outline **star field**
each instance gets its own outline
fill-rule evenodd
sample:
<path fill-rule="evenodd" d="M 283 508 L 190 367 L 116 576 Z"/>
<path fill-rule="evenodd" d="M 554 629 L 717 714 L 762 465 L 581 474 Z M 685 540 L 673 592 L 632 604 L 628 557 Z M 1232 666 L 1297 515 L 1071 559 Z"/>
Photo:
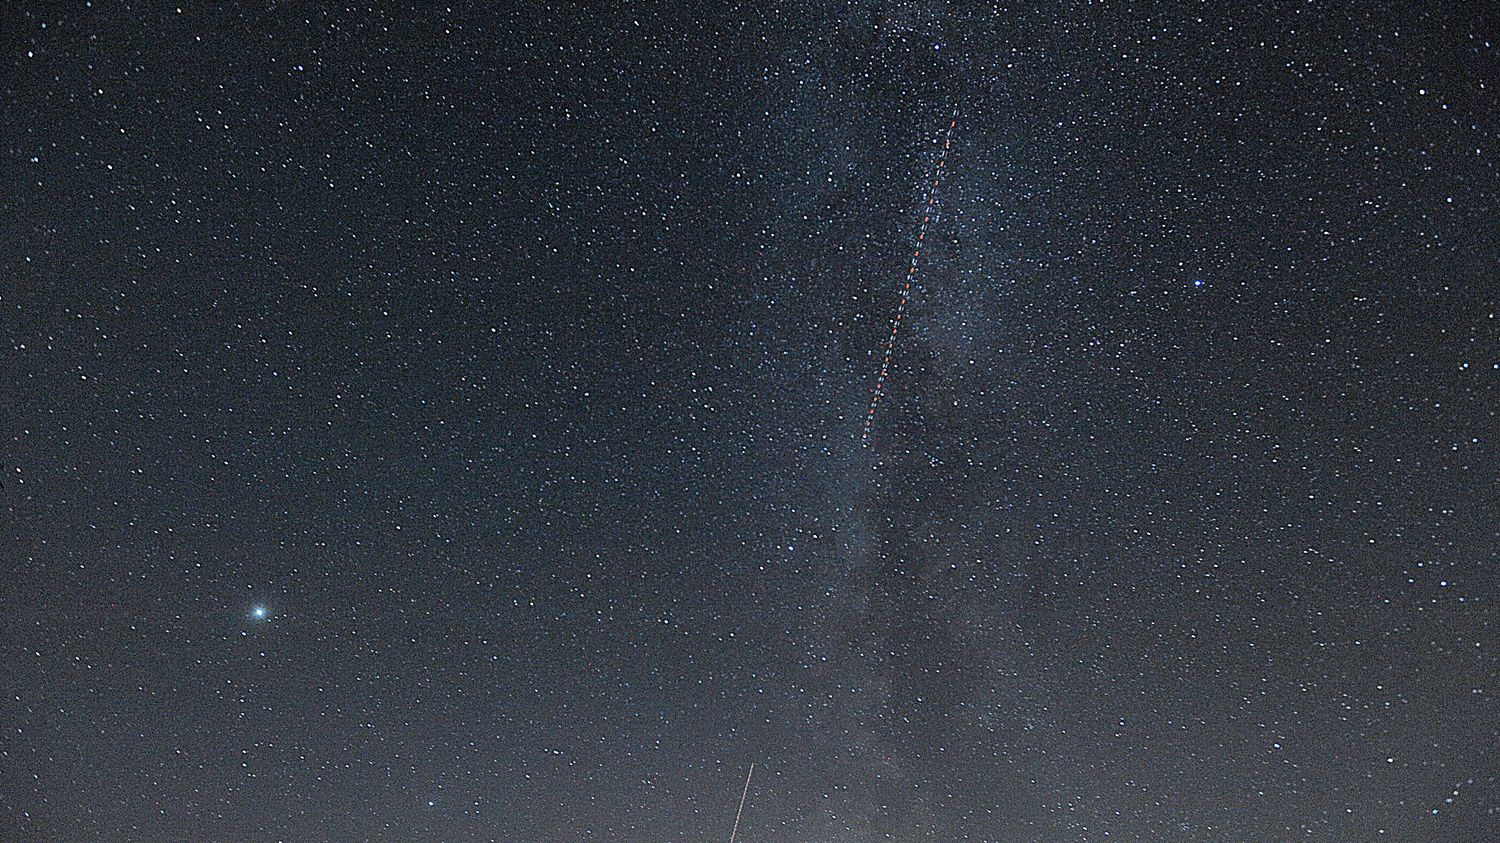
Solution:
<path fill-rule="evenodd" d="M 1475 841 L 1500 838 L 1500 435 L 1500 27 L 1472 4 L 947 3 L 898 2 L 396 6 L 41 4 L 4 11 L 0 473 L 0 841 L 727 841 L 747 769 L 755 764 L 738 841 Z M 918 231 L 923 251 L 867 448 L 860 436 Z M 952 114 L 958 114 L 933 220 L 921 228 L 928 184 Z"/>

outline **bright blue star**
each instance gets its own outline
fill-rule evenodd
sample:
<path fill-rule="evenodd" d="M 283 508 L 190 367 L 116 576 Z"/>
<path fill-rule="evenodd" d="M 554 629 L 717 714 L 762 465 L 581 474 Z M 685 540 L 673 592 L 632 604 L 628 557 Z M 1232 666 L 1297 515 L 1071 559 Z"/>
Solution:
<path fill-rule="evenodd" d="M 1193 279 L 1192 283 L 1195 288 L 1199 288 L 1203 287 L 1206 283 L 1204 279 L 1199 278 Z"/>
<path fill-rule="evenodd" d="M 268 609 L 264 606 L 259 606 L 259 605 L 252 608 L 251 613 L 252 618 L 256 620 L 265 620 L 268 616 Z"/>

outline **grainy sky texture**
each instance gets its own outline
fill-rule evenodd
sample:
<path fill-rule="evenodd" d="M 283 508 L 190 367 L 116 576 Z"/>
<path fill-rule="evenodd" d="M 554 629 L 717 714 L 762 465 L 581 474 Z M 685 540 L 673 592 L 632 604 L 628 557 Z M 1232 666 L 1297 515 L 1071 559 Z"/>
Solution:
<path fill-rule="evenodd" d="M 1500 838 L 1500 61 L 1496 18 L 1470 3 L 564 3 L 384 6 L 30 3 L 7 6 L 1 38 L 0 437 L 0 841 L 727 841 L 747 767 L 755 762 L 741 843 L 1184 841 L 1475 841 Z M 956 110 L 953 147 L 868 448 L 860 434 L 942 140 Z"/>

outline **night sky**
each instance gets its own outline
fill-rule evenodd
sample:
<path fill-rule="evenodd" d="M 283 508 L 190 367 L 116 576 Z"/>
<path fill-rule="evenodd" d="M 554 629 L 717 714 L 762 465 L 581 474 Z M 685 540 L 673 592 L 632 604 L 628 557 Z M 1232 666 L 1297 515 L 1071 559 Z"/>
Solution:
<path fill-rule="evenodd" d="M 555 3 L 371 8 L 15 3 L 0 18 L 0 334 L 0 841 L 727 841 L 748 767 L 756 765 L 738 841 L 1483 841 L 1500 835 L 1500 19 L 1477 3 L 1136 3 Z M 951 150 L 868 448 L 860 436 L 948 122 L 957 113 Z"/>

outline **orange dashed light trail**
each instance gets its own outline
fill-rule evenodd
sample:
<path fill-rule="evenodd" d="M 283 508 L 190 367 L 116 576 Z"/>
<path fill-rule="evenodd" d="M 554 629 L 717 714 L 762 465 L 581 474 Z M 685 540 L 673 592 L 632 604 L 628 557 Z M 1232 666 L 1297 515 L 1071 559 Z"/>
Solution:
<path fill-rule="evenodd" d="M 942 148 L 928 188 L 928 199 L 923 208 L 923 214 L 916 243 L 904 282 L 885 348 L 882 363 L 876 381 L 862 433 L 862 445 L 868 447 L 877 411 L 885 390 L 899 330 L 904 317 L 924 245 L 926 231 L 934 213 L 957 118 L 956 110 L 946 131 Z"/>

